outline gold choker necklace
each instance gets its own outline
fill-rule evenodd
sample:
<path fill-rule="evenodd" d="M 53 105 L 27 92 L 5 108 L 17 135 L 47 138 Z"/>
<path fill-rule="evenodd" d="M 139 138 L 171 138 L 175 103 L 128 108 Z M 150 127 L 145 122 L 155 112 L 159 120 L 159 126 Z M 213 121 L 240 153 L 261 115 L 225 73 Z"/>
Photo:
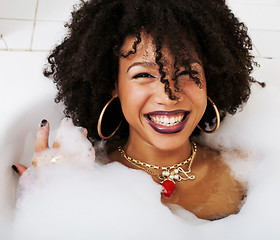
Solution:
<path fill-rule="evenodd" d="M 158 166 L 149 164 L 132 158 L 128 156 L 121 146 L 117 148 L 119 149 L 118 150 L 123 157 L 130 163 L 135 166 L 158 178 L 160 182 L 163 187 L 163 192 L 164 196 L 169 197 L 170 197 L 175 188 L 175 183 L 178 182 L 188 180 L 194 180 L 196 176 L 192 175 L 188 175 L 191 173 L 191 166 L 194 159 L 197 151 L 197 147 L 196 143 L 192 142 L 192 151 L 191 156 L 182 162 L 180 163 L 175 164 L 171 166 Z M 161 170 L 161 174 L 157 174 L 150 170 L 150 169 Z M 185 171 L 182 167 L 187 164 L 188 164 L 187 170 Z"/>

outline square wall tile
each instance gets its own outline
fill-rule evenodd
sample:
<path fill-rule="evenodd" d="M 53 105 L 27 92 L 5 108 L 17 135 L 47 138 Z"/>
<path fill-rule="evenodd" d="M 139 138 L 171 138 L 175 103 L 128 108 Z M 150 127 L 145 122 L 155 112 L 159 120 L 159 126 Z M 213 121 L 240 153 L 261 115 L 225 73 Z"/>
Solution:
<path fill-rule="evenodd" d="M 0 24 L 1 34 L 2 34 L 9 49 L 29 49 L 30 47 L 32 37 L 33 23 L 32 21 L 9 20 L 8 20 L 0 20 Z"/>
<path fill-rule="evenodd" d="M 60 1 L 54 0 L 40 0 L 39 2 L 37 14 L 37 19 L 40 20 L 44 20 L 51 21 L 49 20 L 58 21 L 67 21 L 71 17 L 71 13 L 73 9 L 73 5 L 80 2 L 79 0 L 58 0 Z"/>
<path fill-rule="evenodd" d="M 38 0 L 0 0 L 0 18 L 5 18 L 24 19 L 34 19 L 37 1 Z"/>
<path fill-rule="evenodd" d="M 250 30 L 249 33 L 255 46 L 260 53 L 262 57 L 276 58 L 280 58 L 280 31 L 266 31 Z"/>
<path fill-rule="evenodd" d="M 37 22 L 35 26 L 35 30 L 34 34 L 32 50 L 49 50 L 53 48 L 56 44 L 60 43 L 66 33 L 66 29 L 64 27 L 64 23 L 62 22 Z"/>
<path fill-rule="evenodd" d="M 280 30 L 280 4 L 279 6 L 275 5 L 260 5 L 254 4 L 256 5 L 244 4 L 234 4 L 231 8 L 233 12 L 240 20 L 246 24 L 248 28 L 254 29 L 267 30 Z"/>

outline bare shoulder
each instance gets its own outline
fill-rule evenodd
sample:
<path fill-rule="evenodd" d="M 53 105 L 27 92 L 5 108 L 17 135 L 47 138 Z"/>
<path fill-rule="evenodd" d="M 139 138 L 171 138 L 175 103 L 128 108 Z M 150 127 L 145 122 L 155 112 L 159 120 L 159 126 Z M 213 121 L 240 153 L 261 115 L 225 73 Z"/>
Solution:
<path fill-rule="evenodd" d="M 200 147 L 198 153 L 199 162 L 197 163 L 198 179 L 200 183 L 200 188 L 205 190 L 204 191 L 205 198 L 202 202 L 201 207 L 197 209 L 196 214 L 199 217 L 207 219 L 211 219 L 220 218 L 232 214 L 238 213 L 243 202 L 244 197 L 246 193 L 246 189 L 244 185 L 234 178 L 229 167 L 223 160 L 220 152 L 210 149 L 206 147 Z M 200 175 L 199 170 L 205 168 L 208 170 Z"/>

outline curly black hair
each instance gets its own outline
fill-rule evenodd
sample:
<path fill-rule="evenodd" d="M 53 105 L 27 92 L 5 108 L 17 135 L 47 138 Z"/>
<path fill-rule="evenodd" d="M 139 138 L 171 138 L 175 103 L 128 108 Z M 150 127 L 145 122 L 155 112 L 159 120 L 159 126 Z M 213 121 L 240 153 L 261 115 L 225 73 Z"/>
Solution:
<path fill-rule="evenodd" d="M 58 89 L 58 93 L 54 101 L 58 102 L 62 101 L 65 105 L 65 115 L 71 117 L 76 125 L 87 127 L 90 139 L 99 139 L 96 127 L 100 113 L 105 104 L 110 100 L 118 77 L 119 59 L 135 53 L 138 45 L 141 41 L 141 32 L 145 31 L 152 37 L 155 48 L 155 61 L 158 65 L 162 84 L 170 99 L 177 100 L 176 92 L 180 91 L 177 81 L 178 66 L 185 66 L 189 71 L 190 76 L 200 87 L 200 82 L 195 73 L 191 70 L 192 50 L 196 52 L 203 65 L 207 83 L 207 94 L 217 105 L 223 117 L 228 113 L 233 114 L 247 101 L 250 94 L 250 84 L 255 81 L 250 75 L 255 64 L 251 53 L 252 43 L 244 24 L 238 20 L 227 6 L 224 0 L 105 0 L 88 0 L 76 5 L 72 14 L 72 19 L 66 25 L 68 32 L 62 43 L 53 50 L 48 58 L 48 64 L 44 71 L 45 76 L 52 78 Z M 112 132 L 122 118 L 121 108 L 114 106 L 107 110 L 102 123 L 104 134 Z M 163 46 L 167 46 L 175 60 L 172 83 L 165 79 L 164 62 L 161 50 Z M 124 53 L 120 51 L 126 36 L 134 36 L 136 40 L 131 47 L 131 51 Z M 128 135 L 128 124 L 124 121 L 119 130 L 112 139 L 126 139 Z M 200 123 L 202 127 L 212 123 L 216 116 L 207 110 Z M 170 84 L 174 84 L 175 92 L 171 91 Z"/>

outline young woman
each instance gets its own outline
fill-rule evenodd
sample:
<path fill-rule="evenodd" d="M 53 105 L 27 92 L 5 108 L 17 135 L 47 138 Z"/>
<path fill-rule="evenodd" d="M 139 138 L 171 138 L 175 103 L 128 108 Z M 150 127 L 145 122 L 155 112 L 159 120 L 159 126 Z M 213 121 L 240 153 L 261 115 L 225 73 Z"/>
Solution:
<path fill-rule="evenodd" d="M 219 153 L 204 146 L 199 146 L 191 140 L 202 131 L 213 132 L 218 129 L 220 122 L 220 115 L 233 114 L 250 96 L 250 84 L 254 81 L 250 76 L 254 63 L 250 52 L 252 45 L 245 26 L 230 11 L 223 0 L 210 1 L 206 0 L 153 0 L 90 0 L 82 3 L 80 7 L 72 13 L 72 22 L 68 24 L 69 32 L 62 43 L 54 49 L 49 58 L 49 66 L 45 70 L 45 76 L 52 77 L 59 91 L 55 101 L 65 103 L 65 115 L 72 118 L 74 123 L 87 129 L 84 133 L 93 142 L 102 138 L 107 139 L 106 146 L 109 160 L 119 162 L 130 168 L 139 169 L 151 175 L 155 181 L 163 186 L 162 202 L 166 204 L 177 204 L 190 211 L 200 218 L 212 220 L 238 212 L 246 193 L 246 188 L 231 176 L 229 167 L 222 161 Z M 38 152 L 48 147 L 49 123 L 44 120 L 39 128 L 35 151 Z M 25 168 L 18 164 L 13 167 L 22 173 Z M 54 147 L 59 149 L 59 142 L 55 142 Z"/>

